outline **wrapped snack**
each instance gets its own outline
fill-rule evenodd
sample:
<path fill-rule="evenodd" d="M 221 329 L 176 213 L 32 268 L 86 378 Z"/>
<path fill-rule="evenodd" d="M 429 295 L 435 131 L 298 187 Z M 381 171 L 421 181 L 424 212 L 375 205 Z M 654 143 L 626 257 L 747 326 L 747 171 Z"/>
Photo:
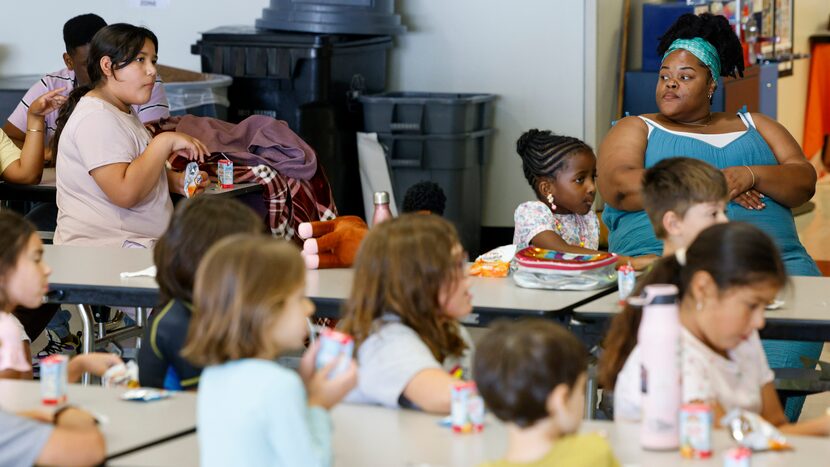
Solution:
<path fill-rule="evenodd" d="M 775 427 L 765 420 L 758 414 L 740 409 L 733 409 L 721 419 L 721 423 L 727 430 L 735 441 L 741 445 L 754 451 L 760 451 L 771 450 L 776 451 L 790 449 L 791 447 L 787 442 L 785 438 Z"/>
<path fill-rule="evenodd" d="M 202 180 L 198 164 L 195 162 L 190 162 L 186 167 L 184 181 L 184 193 L 187 198 L 191 198 L 195 193 Z"/>
<path fill-rule="evenodd" d="M 146 402 L 164 399 L 169 397 L 172 395 L 169 391 L 150 388 L 141 388 L 137 389 L 132 389 L 122 394 L 121 399 L 129 401 L 135 401 Z"/>
<path fill-rule="evenodd" d="M 106 387 L 120 387 L 125 386 L 131 388 L 135 388 L 139 387 L 138 378 L 138 367 L 134 361 L 130 361 L 125 364 L 120 364 L 110 367 L 102 376 L 102 385 Z"/>
<path fill-rule="evenodd" d="M 492 250 L 478 257 L 470 268 L 470 274 L 474 276 L 491 277 L 507 277 L 510 271 L 510 265 L 516 251 L 515 245 L 505 245 Z"/>

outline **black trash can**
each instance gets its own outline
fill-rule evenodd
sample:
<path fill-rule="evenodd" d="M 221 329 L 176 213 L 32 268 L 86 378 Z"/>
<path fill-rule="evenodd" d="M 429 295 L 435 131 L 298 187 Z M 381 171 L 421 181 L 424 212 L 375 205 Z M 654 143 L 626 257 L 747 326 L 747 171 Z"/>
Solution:
<path fill-rule="evenodd" d="M 226 26 L 207 31 L 191 48 L 192 54 L 201 55 L 202 72 L 230 75 L 234 80 L 228 90 L 228 121 L 238 122 L 253 114 L 267 115 L 283 120 L 315 150 L 327 174 L 340 214 L 363 215 L 355 133 L 362 129 L 363 119 L 361 105 L 355 100 L 363 93 L 383 92 L 386 85 L 387 51 L 392 47 L 392 38 L 388 36 L 372 37 L 281 32 L 258 29 L 248 26 Z"/>

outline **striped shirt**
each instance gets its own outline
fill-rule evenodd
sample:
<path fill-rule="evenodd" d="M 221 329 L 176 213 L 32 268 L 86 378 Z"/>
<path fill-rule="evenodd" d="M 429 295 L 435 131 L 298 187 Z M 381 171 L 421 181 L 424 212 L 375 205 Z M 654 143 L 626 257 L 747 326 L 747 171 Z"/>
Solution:
<path fill-rule="evenodd" d="M 65 68 L 56 72 L 48 74 L 43 77 L 29 89 L 7 120 L 25 134 L 27 123 L 27 114 L 29 106 L 33 101 L 46 92 L 63 87 L 67 88 L 60 94 L 67 95 L 76 87 L 75 71 Z M 155 84 L 149 101 L 145 104 L 132 106 L 136 114 L 142 123 L 150 122 L 169 116 L 169 105 L 160 76 L 157 75 Z M 56 122 L 59 111 L 56 110 L 47 115 L 45 119 L 47 130 L 47 142 L 52 136 L 56 128 Z"/>

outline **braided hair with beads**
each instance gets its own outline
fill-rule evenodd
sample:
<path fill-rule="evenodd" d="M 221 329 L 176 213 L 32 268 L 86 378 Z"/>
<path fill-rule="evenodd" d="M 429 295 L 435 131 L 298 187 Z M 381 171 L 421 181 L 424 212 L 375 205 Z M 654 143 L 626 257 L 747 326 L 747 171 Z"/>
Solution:
<path fill-rule="evenodd" d="M 590 146 L 577 138 L 555 134 L 547 130 L 531 129 L 523 134 L 517 141 L 516 150 L 522 161 L 522 166 L 525 177 L 539 199 L 544 199 L 538 188 L 539 183 L 542 179 L 554 177 L 558 171 L 564 167 L 570 155 L 584 151 L 592 152 Z"/>

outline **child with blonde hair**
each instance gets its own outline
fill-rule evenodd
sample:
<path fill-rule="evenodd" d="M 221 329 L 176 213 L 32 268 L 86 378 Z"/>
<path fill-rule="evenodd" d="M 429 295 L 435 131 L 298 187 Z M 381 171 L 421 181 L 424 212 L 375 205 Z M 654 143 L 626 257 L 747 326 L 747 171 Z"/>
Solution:
<path fill-rule="evenodd" d="M 336 375 L 332 374 L 338 358 L 315 372 L 314 367 L 318 344 L 312 345 L 302 357 L 299 374 L 273 361 L 282 353 L 302 348 L 308 333 L 308 320 L 315 308 L 305 294 L 305 264 L 297 248 L 286 241 L 249 234 L 237 234 L 225 238 L 210 248 L 197 270 L 194 289 L 194 307 L 187 339 L 182 355 L 195 365 L 204 367 L 199 383 L 197 417 L 201 463 L 206 466 L 249 465 L 326 466 L 331 464 L 331 421 L 328 410 L 338 403 L 355 384 L 357 370 L 353 360 L 346 370 Z"/>

